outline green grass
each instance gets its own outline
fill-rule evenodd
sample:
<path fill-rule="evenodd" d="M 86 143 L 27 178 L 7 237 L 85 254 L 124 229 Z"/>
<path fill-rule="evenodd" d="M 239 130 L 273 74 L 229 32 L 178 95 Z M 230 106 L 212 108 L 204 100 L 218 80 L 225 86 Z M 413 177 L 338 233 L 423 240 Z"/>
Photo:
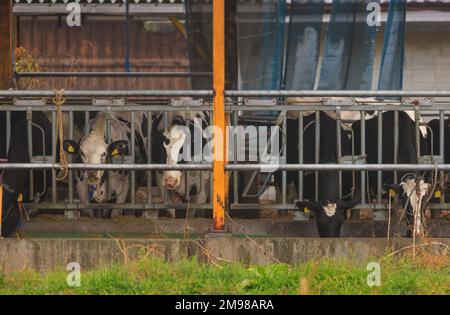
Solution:
<path fill-rule="evenodd" d="M 67 272 L 62 270 L 41 274 L 31 271 L 24 271 L 0 275 L 0 294 L 297 294 L 301 293 L 305 294 L 450 294 L 450 265 L 436 266 L 425 263 L 412 263 L 405 259 L 386 260 L 381 262 L 381 286 L 372 288 L 367 285 L 367 275 L 366 264 L 348 261 L 324 259 L 301 264 L 295 267 L 282 264 L 274 264 L 263 266 L 245 266 L 238 263 L 215 265 L 198 262 L 195 258 L 169 263 L 158 257 L 147 257 L 134 262 L 109 266 L 81 273 L 81 287 L 68 287 L 66 283 Z"/>

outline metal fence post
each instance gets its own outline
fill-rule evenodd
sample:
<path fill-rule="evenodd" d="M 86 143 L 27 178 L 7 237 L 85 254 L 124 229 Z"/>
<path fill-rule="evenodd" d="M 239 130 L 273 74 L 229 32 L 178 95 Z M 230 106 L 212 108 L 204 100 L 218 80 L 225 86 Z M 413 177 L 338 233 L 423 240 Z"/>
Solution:
<path fill-rule="evenodd" d="M 213 107 L 213 122 L 214 128 L 213 151 L 213 201 L 213 231 L 224 231 L 225 227 L 225 211 L 227 204 L 227 186 L 225 168 L 225 161 L 226 143 L 225 138 L 226 134 L 224 100 L 225 72 L 225 0 L 215 0 L 213 3 L 213 88 L 214 92 Z"/>

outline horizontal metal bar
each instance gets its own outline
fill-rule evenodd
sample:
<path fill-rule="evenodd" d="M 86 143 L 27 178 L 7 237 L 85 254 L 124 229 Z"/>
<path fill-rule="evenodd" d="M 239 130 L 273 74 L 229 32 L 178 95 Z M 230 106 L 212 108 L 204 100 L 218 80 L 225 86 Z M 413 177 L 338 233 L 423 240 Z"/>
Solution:
<path fill-rule="evenodd" d="M 174 165 L 164 164 L 90 164 L 72 163 L 68 163 L 68 169 L 77 170 L 137 170 L 135 171 L 143 170 L 198 170 L 212 170 L 211 164 L 178 164 Z M 36 170 L 49 169 L 59 169 L 61 164 L 55 163 L 7 163 L 5 164 L 0 164 L 0 170 L 7 169 L 32 169 Z"/>
<path fill-rule="evenodd" d="M 194 108 L 198 111 L 205 111 L 212 110 L 212 105 L 192 106 L 175 106 L 168 104 L 128 104 L 124 105 L 117 105 L 111 106 L 111 111 L 130 111 L 134 110 L 143 111 L 188 111 Z M 226 111 L 232 112 L 237 111 L 253 111 L 266 110 L 280 111 L 284 110 L 295 111 L 301 110 L 308 111 L 335 111 L 337 106 L 325 105 L 279 105 L 271 107 L 263 107 L 242 105 L 242 106 L 237 105 L 235 106 L 226 106 Z M 399 111 L 414 110 L 414 106 L 398 105 L 356 105 L 347 107 L 340 106 L 341 112 L 378 111 Z M 24 111 L 29 109 L 33 111 L 55 111 L 57 106 L 48 104 L 46 105 L 29 103 L 25 105 L 1 105 L 0 111 Z M 62 107 L 62 111 L 103 111 L 107 105 L 87 105 L 67 104 Z M 240 124 L 273 125 L 272 121 L 254 118 L 254 123 L 247 116 Z M 443 110 L 448 111 L 450 110 L 449 104 L 436 104 L 422 109 L 424 111 L 439 111 Z M 433 115 L 433 117 L 438 117 L 437 113 Z"/>
<path fill-rule="evenodd" d="M 44 202 L 40 203 L 25 203 L 25 208 L 48 210 L 74 210 L 97 209 L 113 209 L 118 207 L 118 204 L 114 203 L 91 203 L 87 204 L 79 203 L 57 203 Z M 144 203 L 128 203 L 124 204 L 119 204 L 121 209 L 151 210 L 168 209 L 186 209 L 188 206 L 191 210 L 192 208 L 199 209 L 211 209 L 213 205 L 209 204 L 197 204 L 193 203 L 187 204 L 178 204 L 150 203 L 152 204 Z"/>
<path fill-rule="evenodd" d="M 111 106 L 107 105 L 65 105 L 60 109 L 64 112 L 83 112 L 87 111 L 90 112 L 105 111 L 105 107 L 109 106 L 109 112 L 136 111 L 147 111 L 160 112 L 183 111 L 188 111 L 193 110 L 193 106 L 173 106 L 169 104 L 163 105 L 141 105 L 135 104 L 133 105 L 115 105 Z M 31 104 L 29 105 L 20 106 L 18 105 L 0 105 L 0 111 L 56 111 L 56 105 L 35 105 Z M 212 111 L 212 106 L 195 106 L 195 111 Z"/>
<path fill-rule="evenodd" d="M 213 96 L 213 90 L 69 90 L 64 92 L 64 97 L 152 97 L 156 96 L 167 97 L 187 96 L 200 97 L 209 97 Z M 51 97 L 55 96 L 55 91 L 49 90 L 0 90 L 0 97 Z"/>
<path fill-rule="evenodd" d="M 289 203 L 283 204 L 279 203 L 275 204 L 268 203 L 264 204 L 245 204 L 242 203 L 238 204 L 230 204 L 230 209 L 243 210 L 265 209 L 288 210 L 300 210 L 293 204 L 287 204 Z M 360 203 L 351 209 L 359 209 L 382 210 L 388 210 L 388 203 L 370 203 L 372 204 L 364 203 Z M 426 206 L 431 209 L 435 209 L 446 210 L 450 209 L 450 204 L 448 203 L 439 204 L 435 203 L 430 203 Z M 390 208 L 394 209 L 398 205 L 394 205 Z M 397 207 L 401 209 L 401 206 Z"/>
<path fill-rule="evenodd" d="M 450 170 L 450 164 L 440 164 L 436 165 L 432 164 L 280 164 L 276 165 L 276 170 L 297 171 L 351 171 L 355 170 L 358 171 L 375 171 L 379 170 L 384 171 L 390 171 L 415 170 L 419 171 L 438 170 Z M 231 171 L 239 170 L 242 171 L 252 171 L 269 172 L 274 171 L 275 165 L 267 164 L 230 164 L 226 166 L 226 170 Z"/>
<path fill-rule="evenodd" d="M 384 171 L 392 171 L 413 170 L 420 171 L 439 170 L 450 171 L 450 164 L 355 164 L 280 164 L 276 166 L 276 170 L 297 171 L 354 171 L 375 171 L 379 170 Z M 164 170 L 212 170 L 211 164 L 179 164 L 175 165 L 163 164 L 92 164 L 70 163 L 67 169 L 106 170 Z M 5 164 L 0 164 L 0 170 L 7 169 L 60 169 L 59 163 L 7 163 Z M 250 171 L 273 172 L 275 166 L 268 164 L 229 164 L 225 166 L 227 171 Z"/>
<path fill-rule="evenodd" d="M 385 111 L 399 111 L 414 110 L 414 106 L 397 104 L 392 106 L 392 103 L 387 104 L 367 105 L 369 104 L 361 105 L 356 105 L 346 106 L 335 104 L 337 105 L 323 105 L 319 103 L 315 104 L 308 103 L 304 105 L 300 104 L 292 105 L 283 105 L 281 104 L 273 106 L 259 106 L 237 105 L 226 105 L 226 110 L 231 111 L 281 111 L 285 110 L 294 111 L 302 110 L 307 111 L 335 111 L 337 106 L 341 109 L 341 113 L 349 111 L 376 111 L 380 110 Z M 449 103 L 440 103 L 438 104 L 434 104 L 430 106 L 423 106 L 419 108 L 423 111 L 429 111 L 450 110 Z"/>
<path fill-rule="evenodd" d="M 24 204 L 26 208 L 49 210 L 73 210 L 96 209 L 112 209 L 117 208 L 118 204 L 112 203 L 87 204 L 77 203 L 58 203 L 43 202 L 39 203 L 26 203 Z M 186 207 L 198 209 L 212 209 L 212 204 L 199 204 L 189 203 L 191 204 L 183 203 L 176 204 L 154 203 L 149 204 L 147 203 L 137 203 L 133 204 L 129 203 L 120 204 L 120 208 L 125 209 L 148 210 L 171 209 L 188 209 Z M 289 210 L 299 210 L 294 204 L 245 204 L 239 203 L 241 204 L 230 204 L 230 209 L 243 210 L 252 210 L 257 209 L 261 210 L 266 209 Z M 358 204 L 352 209 L 388 210 L 388 204 L 375 204 Z M 450 209 L 450 203 L 444 203 L 442 204 L 428 204 L 429 209 L 433 209 L 446 210 Z"/>
<path fill-rule="evenodd" d="M 338 90 L 334 91 L 330 90 L 307 90 L 301 91 L 269 90 L 261 91 L 257 90 L 237 91 L 230 90 L 225 92 L 225 96 L 236 97 L 286 97 L 290 96 L 307 97 L 330 97 L 334 96 L 347 97 L 429 97 L 450 97 L 450 91 L 358 91 L 354 91 L 350 90 L 346 91 Z M 68 97 L 79 97 L 86 96 L 97 97 L 101 96 L 105 97 L 150 96 L 213 96 L 213 90 L 101 90 L 72 90 L 70 91 L 65 91 L 64 95 Z M 49 90 L 0 90 L 0 97 L 37 97 L 54 96 L 56 92 Z"/>
<path fill-rule="evenodd" d="M 309 97 L 329 97 L 333 96 L 352 97 L 408 97 L 406 96 L 415 97 L 450 97 L 450 91 L 419 91 L 387 90 L 374 91 L 352 90 L 304 90 L 302 91 L 296 90 L 243 90 L 239 91 L 233 90 L 224 91 L 226 96 L 235 97 Z"/>
<path fill-rule="evenodd" d="M 162 78 L 171 77 L 212 77 L 212 72 L 20 72 L 15 74 L 15 76 L 20 78 L 21 77 L 121 77 L 129 78 L 140 77 L 164 77 Z"/>
<path fill-rule="evenodd" d="M 184 4 L 164 3 L 160 3 L 154 0 L 154 3 L 144 3 L 140 4 L 130 3 L 129 8 L 129 14 L 133 16 L 145 16 L 152 15 L 161 16 L 184 15 Z M 13 9 L 13 13 L 18 16 L 47 15 L 67 14 L 67 4 L 49 3 L 42 4 L 40 3 L 22 3 L 18 4 L 14 3 Z M 106 3 L 99 4 L 93 3 L 81 3 L 81 12 L 84 14 L 107 15 L 118 15 L 123 17 L 125 9 L 122 1 L 115 3 L 116 4 Z"/>

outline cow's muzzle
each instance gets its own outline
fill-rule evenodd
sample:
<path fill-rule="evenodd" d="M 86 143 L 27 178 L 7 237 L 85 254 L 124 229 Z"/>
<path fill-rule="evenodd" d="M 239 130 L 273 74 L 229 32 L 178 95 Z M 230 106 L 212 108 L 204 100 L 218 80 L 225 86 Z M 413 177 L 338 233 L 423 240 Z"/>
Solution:
<path fill-rule="evenodd" d="M 178 184 L 178 179 L 173 177 L 165 177 L 164 180 L 164 185 L 167 189 L 172 190 L 176 189 L 178 187 L 179 183 Z"/>
<path fill-rule="evenodd" d="M 98 171 L 94 171 L 92 172 L 88 172 L 88 180 L 89 184 L 93 184 L 91 185 L 98 184 L 100 181 L 102 176 L 102 172 Z"/>

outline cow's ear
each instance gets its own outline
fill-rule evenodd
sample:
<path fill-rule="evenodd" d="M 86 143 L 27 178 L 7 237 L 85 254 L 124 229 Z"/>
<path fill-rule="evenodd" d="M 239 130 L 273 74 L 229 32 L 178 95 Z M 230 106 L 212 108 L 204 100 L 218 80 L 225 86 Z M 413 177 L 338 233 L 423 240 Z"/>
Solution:
<path fill-rule="evenodd" d="M 350 209 L 354 208 L 357 204 L 361 202 L 361 198 L 354 198 L 354 199 L 347 201 L 341 200 L 336 203 L 338 208 L 346 210 L 346 209 Z"/>
<path fill-rule="evenodd" d="M 395 184 L 390 184 L 384 183 L 383 185 L 383 189 L 391 196 L 396 196 L 394 195 L 400 194 L 402 188 L 401 185 Z"/>
<path fill-rule="evenodd" d="M 75 141 L 69 140 L 64 140 L 63 145 L 64 151 L 70 154 L 78 154 L 79 152 L 79 145 Z"/>
<path fill-rule="evenodd" d="M 306 213 L 311 213 L 309 212 L 314 211 L 315 205 L 313 202 L 307 201 L 297 201 L 295 204 L 298 209 Z"/>
<path fill-rule="evenodd" d="M 119 156 L 122 155 L 127 155 L 128 153 L 128 145 L 127 141 L 123 140 L 119 140 L 112 143 L 108 146 L 108 154 L 113 157 Z"/>

